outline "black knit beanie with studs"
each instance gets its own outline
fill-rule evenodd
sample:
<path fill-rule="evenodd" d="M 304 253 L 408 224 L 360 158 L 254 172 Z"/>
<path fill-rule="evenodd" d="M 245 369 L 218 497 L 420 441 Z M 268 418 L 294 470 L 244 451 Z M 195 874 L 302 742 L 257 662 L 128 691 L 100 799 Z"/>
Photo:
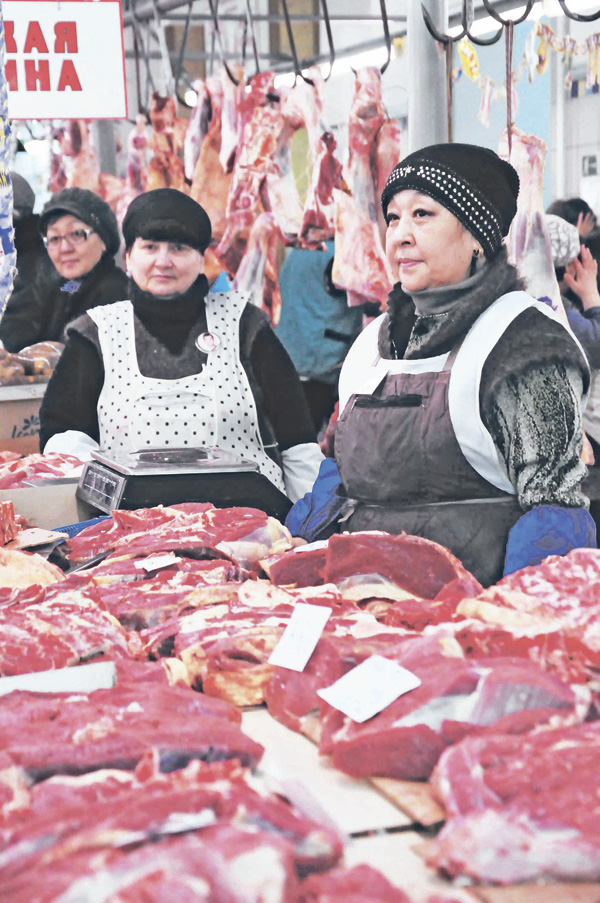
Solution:
<path fill-rule="evenodd" d="M 383 190 L 381 200 L 384 217 L 391 198 L 400 191 L 412 189 L 429 196 L 449 210 L 479 242 L 487 258 L 493 258 L 497 253 L 516 213 L 519 188 L 519 178 L 513 166 L 503 160 L 492 150 L 474 145 L 457 143 L 434 145 L 423 148 L 405 157 L 390 173 Z"/>
<path fill-rule="evenodd" d="M 178 190 L 169 188 L 162 188 L 149 191 L 136 197 L 129 206 L 122 225 L 122 229 L 126 250 L 130 249 L 136 238 L 153 241 L 176 242 L 191 246 L 204 254 L 211 241 L 211 222 L 203 207 L 189 196 Z"/>

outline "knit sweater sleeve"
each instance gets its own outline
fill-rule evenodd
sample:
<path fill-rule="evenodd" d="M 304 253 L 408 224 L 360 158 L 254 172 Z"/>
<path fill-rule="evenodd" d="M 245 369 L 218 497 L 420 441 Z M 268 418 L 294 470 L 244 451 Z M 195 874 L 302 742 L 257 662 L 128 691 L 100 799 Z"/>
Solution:
<path fill-rule="evenodd" d="M 581 459 L 582 433 L 581 399 L 583 388 L 582 372 L 578 367 L 561 363 L 535 365 L 503 380 L 498 386 L 492 403 L 482 413 L 482 418 L 507 469 L 509 478 L 516 489 L 518 502 L 525 511 L 539 505 L 555 505 L 567 507 L 586 507 L 588 502 L 581 489 L 581 483 L 588 471 Z"/>
<path fill-rule="evenodd" d="M 86 313 L 68 328 L 66 345 L 47 387 L 40 409 L 40 447 L 42 451 L 51 436 L 69 430 L 84 432 L 97 442 L 99 438 L 97 404 L 104 381 L 104 369 L 99 346 L 96 325 Z"/>

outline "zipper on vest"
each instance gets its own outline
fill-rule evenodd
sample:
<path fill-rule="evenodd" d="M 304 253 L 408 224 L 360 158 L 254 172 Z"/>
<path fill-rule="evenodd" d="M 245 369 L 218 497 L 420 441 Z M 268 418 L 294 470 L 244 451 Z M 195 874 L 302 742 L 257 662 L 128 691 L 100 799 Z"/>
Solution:
<path fill-rule="evenodd" d="M 419 407 L 423 401 L 423 396 L 415 394 L 403 394 L 405 395 L 390 396 L 379 398 L 369 395 L 359 395 L 354 399 L 353 407 L 372 409 L 382 408 L 409 407 Z"/>

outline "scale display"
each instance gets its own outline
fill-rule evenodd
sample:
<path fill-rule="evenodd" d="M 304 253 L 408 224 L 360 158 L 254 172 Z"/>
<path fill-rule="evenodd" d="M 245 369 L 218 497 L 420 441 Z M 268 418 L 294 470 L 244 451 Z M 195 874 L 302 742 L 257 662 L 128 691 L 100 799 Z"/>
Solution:
<path fill-rule="evenodd" d="M 77 490 L 77 497 L 106 515 L 117 508 L 130 509 L 191 502 L 210 502 L 217 507 L 255 507 L 283 520 L 292 505 L 289 499 L 281 492 L 260 472 L 257 464 L 226 450 L 215 448 L 147 448 L 125 455 L 108 455 L 100 450 L 93 453 L 93 459 L 85 465 Z"/>

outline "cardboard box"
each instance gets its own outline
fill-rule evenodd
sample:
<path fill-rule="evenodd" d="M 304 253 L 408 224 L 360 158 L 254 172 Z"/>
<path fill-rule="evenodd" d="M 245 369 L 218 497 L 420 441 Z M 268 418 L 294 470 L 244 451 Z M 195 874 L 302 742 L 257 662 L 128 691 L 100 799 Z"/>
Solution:
<path fill-rule="evenodd" d="M 0 386 L 0 449 L 6 449 L 16 451 L 22 454 L 29 454 L 39 451 L 39 430 L 40 426 L 39 411 L 42 399 L 48 383 L 37 383 L 28 385 L 14 386 Z"/>
<path fill-rule="evenodd" d="M 54 528 L 80 522 L 96 516 L 98 512 L 76 498 L 78 479 L 57 479 L 59 480 L 45 481 L 44 485 L 40 485 L 22 488 L 0 490 L 0 499 L 7 499 L 13 502 L 16 514 L 23 515 L 31 526 L 49 530 Z"/>

